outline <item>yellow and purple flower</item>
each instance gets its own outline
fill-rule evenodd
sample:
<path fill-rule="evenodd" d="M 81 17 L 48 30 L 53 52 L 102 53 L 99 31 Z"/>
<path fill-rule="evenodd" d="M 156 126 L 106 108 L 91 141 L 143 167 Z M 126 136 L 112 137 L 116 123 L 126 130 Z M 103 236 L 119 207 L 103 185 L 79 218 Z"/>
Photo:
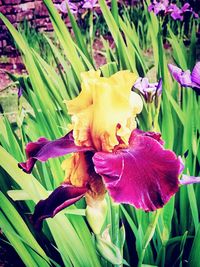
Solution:
<path fill-rule="evenodd" d="M 72 130 L 62 138 L 51 141 L 42 137 L 36 142 L 29 143 L 26 148 L 27 161 L 18 165 L 26 172 L 30 174 L 36 161 L 42 161 L 72 153 L 70 157 L 63 162 L 61 166 L 65 172 L 65 179 L 61 186 L 54 190 L 47 199 L 40 201 L 36 206 L 32 221 L 39 227 L 45 218 L 52 217 L 61 210 L 85 196 L 87 207 L 88 220 L 92 222 L 91 215 L 96 214 L 104 221 L 105 203 L 104 199 L 106 190 L 116 203 L 127 203 L 145 211 L 153 211 L 163 206 L 178 190 L 181 183 L 179 176 L 182 169 L 182 163 L 172 150 L 167 150 L 163 147 L 164 143 L 159 133 L 151 132 L 145 132 L 136 128 L 136 115 L 141 112 L 143 104 L 141 97 L 131 90 L 137 78 L 135 74 L 128 71 L 120 71 L 108 78 L 100 77 L 100 71 L 91 71 L 82 73 L 81 93 L 74 99 L 66 102 L 69 113 L 72 117 Z M 99 233 L 100 228 L 95 232 Z M 187 184 L 191 181 L 187 179 Z"/>

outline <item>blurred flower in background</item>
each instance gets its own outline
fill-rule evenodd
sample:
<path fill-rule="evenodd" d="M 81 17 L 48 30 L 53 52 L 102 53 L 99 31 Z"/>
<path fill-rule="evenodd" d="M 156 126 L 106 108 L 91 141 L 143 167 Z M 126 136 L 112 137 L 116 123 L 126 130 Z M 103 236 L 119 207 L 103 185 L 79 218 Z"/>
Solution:
<path fill-rule="evenodd" d="M 197 62 L 192 71 L 192 72 L 189 70 L 184 71 L 180 68 L 172 64 L 168 64 L 168 68 L 172 76 L 180 85 L 184 87 L 188 87 L 200 89 L 200 62 Z"/>
<path fill-rule="evenodd" d="M 55 6 L 61 13 L 66 14 L 68 13 L 67 5 L 69 7 L 70 11 L 74 14 L 76 14 L 78 11 L 78 6 L 70 1 L 71 0 L 65 0 L 60 4 L 55 4 Z"/>
<path fill-rule="evenodd" d="M 197 18 L 199 17 L 197 13 L 195 13 L 189 3 L 185 3 L 181 8 L 176 5 L 177 4 L 172 3 L 170 4 L 168 0 L 163 0 L 159 1 L 153 0 L 153 2 L 149 5 L 148 10 L 149 12 L 153 11 L 155 15 L 159 15 L 163 14 L 165 15 L 170 14 L 171 17 L 175 20 L 179 20 L 183 21 L 184 15 L 187 11 L 188 12 L 192 13 L 195 18 Z"/>
<path fill-rule="evenodd" d="M 87 9 L 94 9 L 95 7 L 99 7 L 98 0 L 85 0 L 82 6 L 82 8 Z"/>
<path fill-rule="evenodd" d="M 137 90 L 138 89 L 143 96 L 145 100 L 147 103 L 151 103 L 156 96 L 158 97 L 159 96 L 162 94 L 162 79 L 159 79 L 159 81 L 155 83 L 150 83 L 148 79 L 149 78 L 144 77 L 144 78 L 139 77 L 135 83 L 134 86 Z"/>

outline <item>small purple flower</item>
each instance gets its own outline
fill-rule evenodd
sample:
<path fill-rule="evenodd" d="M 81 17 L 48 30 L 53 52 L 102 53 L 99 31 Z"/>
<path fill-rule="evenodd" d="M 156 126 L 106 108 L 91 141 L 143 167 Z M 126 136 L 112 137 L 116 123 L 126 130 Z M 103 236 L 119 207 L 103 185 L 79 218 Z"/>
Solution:
<path fill-rule="evenodd" d="M 61 13 L 66 14 L 68 13 L 67 4 L 69 8 L 73 14 L 76 14 L 78 11 L 78 7 L 74 4 L 69 1 L 69 0 L 65 0 L 60 4 L 55 4 L 55 6 Z"/>
<path fill-rule="evenodd" d="M 183 13 L 182 9 L 181 9 L 175 4 L 170 4 L 167 10 L 168 13 L 171 13 L 171 17 L 175 20 L 181 20 L 182 22 L 183 18 Z"/>
<path fill-rule="evenodd" d="M 155 15 L 157 15 L 161 12 L 162 12 L 166 13 L 168 5 L 169 5 L 169 1 L 167 0 L 163 0 L 159 2 L 158 2 L 155 0 L 154 0 L 152 4 L 149 5 L 148 10 L 149 12 L 153 11 Z"/>
<path fill-rule="evenodd" d="M 181 21 L 183 20 L 183 16 L 185 12 L 189 12 L 193 13 L 195 17 L 197 18 L 198 15 L 194 12 L 193 11 L 193 9 L 191 8 L 189 3 L 185 3 L 182 7 L 183 8 L 179 8 L 176 4 L 170 4 L 167 10 L 168 13 L 171 13 L 171 17 L 175 20 L 181 20 Z"/>
<path fill-rule="evenodd" d="M 195 16 L 193 17 L 198 18 L 199 17 L 197 13 L 194 12 L 189 3 L 185 3 L 180 9 L 176 4 L 169 4 L 169 1 L 167 0 L 162 0 L 159 2 L 156 1 L 158 0 L 154 0 L 152 4 L 149 5 L 148 10 L 149 12 L 153 11 L 155 14 L 156 15 L 161 14 L 159 13 L 164 12 L 165 16 L 166 14 L 170 14 L 173 19 L 176 20 L 183 20 L 183 16 L 185 12 L 190 12 Z"/>
<path fill-rule="evenodd" d="M 152 102 L 155 96 L 160 96 L 162 93 L 162 79 L 158 80 L 160 81 L 156 83 L 149 83 L 149 81 L 147 77 L 143 78 L 139 77 L 133 86 L 141 92 L 145 99 L 148 103 Z"/>
<path fill-rule="evenodd" d="M 198 14 L 193 11 L 192 6 L 191 8 L 189 3 L 185 3 L 183 7 L 181 9 L 183 13 L 187 12 L 191 12 L 194 16 L 196 18 L 200 17 L 198 15 Z"/>
<path fill-rule="evenodd" d="M 173 77 L 181 86 L 186 87 L 196 88 L 200 89 L 200 62 L 197 62 L 192 71 L 192 72 L 189 70 L 184 71 L 176 66 L 171 64 L 168 64 L 168 67 L 170 72 Z"/>
<path fill-rule="evenodd" d="M 82 8 L 87 9 L 94 9 L 95 7 L 99 7 L 98 0 L 85 0 L 83 5 Z"/>

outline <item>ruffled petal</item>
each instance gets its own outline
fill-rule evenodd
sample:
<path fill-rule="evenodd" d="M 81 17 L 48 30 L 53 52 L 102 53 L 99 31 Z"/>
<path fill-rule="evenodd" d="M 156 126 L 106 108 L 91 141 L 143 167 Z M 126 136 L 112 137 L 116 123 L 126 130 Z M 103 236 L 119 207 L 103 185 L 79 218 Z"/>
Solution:
<path fill-rule="evenodd" d="M 43 220 L 46 218 L 54 217 L 56 214 L 65 208 L 73 204 L 79 200 L 83 197 L 87 190 L 87 188 L 83 187 L 75 187 L 71 185 L 65 184 L 63 184 L 54 190 L 47 199 L 43 200 L 40 200 L 35 207 L 35 209 L 34 213 L 32 217 L 32 221 L 35 227 L 39 229 L 42 225 Z"/>
<path fill-rule="evenodd" d="M 109 78 L 101 78 L 96 85 L 93 98 L 94 107 L 92 124 L 91 127 L 91 134 L 96 150 L 111 151 L 117 145 L 119 144 L 118 135 L 118 128 L 121 136 L 124 142 L 128 144 L 128 140 L 132 130 L 127 127 L 127 120 L 133 116 L 134 118 L 137 114 L 133 114 L 133 110 L 140 110 L 142 100 L 138 95 L 139 103 L 137 99 L 134 103 L 131 100 L 131 89 L 137 76 L 127 71 L 122 71 L 115 74 Z M 122 137 L 122 132 L 126 134 Z M 132 93 L 135 94 L 137 97 L 137 93 Z"/>
<path fill-rule="evenodd" d="M 73 115 L 84 110 L 84 109 L 89 107 L 93 102 L 93 96 L 92 98 L 94 87 L 95 89 L 95 84 L 100 77 L 100 71 L 89 70 L 91 71 L 81 73 L 81 80 L 82 78 L 81 89 L 82 89 L 80 93 L 77 97 L 72 100 L 65 101 L 68 111 L 70 115 Z"/>
<path fill-rule="evenodd" d="M 62 156 L 73 152 L 82 152 L 87 151 L 93 149 L 90 147 L 82 147 L 76 146 L 74 142 L 73 133 L 71 132 L 61 138 L 51 141 L 43 137 L 38 139 L 38 141 L 28 143 L 26 147 L 26 151 L 27 161 L 18 164 L 19 168 L 23 169 L 23 171 L 30 174 L 37 160 L 41 161 L 42 162 L 46 161 L 51 158 Z"/>
<path fill-rule="evenodd" d="M 103 176 L 106 187 L 114 201 L 121 203 L 126 203 L 142 209 L 146 211 L 152 211 L 163 206 L 178 190 L 179 186 L 180 161 L 172 151 L 164 149 L 161 144 L 162 142 L 158 134 L 149 133 L 145 133 L 141 131 L 134 130 L 130 138 L 130 144 L 129 148 L 120 150 L 113 153 L 109 153 L 99 152 L 94 155 L 93 160 L 96 172 Z"/>
<path fill-rule="evenodd" d="M 139 135 L 141 135 L 153 138 L 154 139 L 160 143 L 161 145 L 165 145 L 163 144 L 165 143 L 161 137 L 161 134 L 157 132 L 153 132 L 151 131 L 145 132 L 139 129 L 134 129 L 136 130 L 132 131 L 130 138 L 130 141 L 137 137 Z"/>
<path fill-rule="evenodd" d="M 132 130 L 136 128 L 135 117 L 141 111 L 143 103 L 140 96 L 133 92 L 130 91 L 136 79 L 136 75 L 128 71 L 120 71 L 108 78 L 100 77 L 100 72 L 92 70 L 86 73 L 82 73 L 82 85 L 81 83 L 82 90 L 80 94 L 77 98 L 66 102 L 69 113 L 72 115 L 73 129 L 74 129 L 73 134 L 76 145 L 83 146 L 89 146 L 92 144 L 96 150 L 111 151 L 122 141 L 126 145 L 128 145 L 128 141 Z"/>

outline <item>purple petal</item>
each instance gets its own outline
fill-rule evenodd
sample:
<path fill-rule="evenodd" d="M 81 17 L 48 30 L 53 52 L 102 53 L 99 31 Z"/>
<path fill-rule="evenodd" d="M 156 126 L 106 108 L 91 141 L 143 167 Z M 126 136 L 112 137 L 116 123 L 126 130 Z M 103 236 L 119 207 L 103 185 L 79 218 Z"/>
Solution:
<path fill-rule="evenodd" d="M 180 183 L 181 185 L 185 185 L 197 183 L 200 183 L 200 177 L 198 177 L 186 175 L 183 174 L 181 178 Z"/>
<path fill-rule="evenodd" d="M 66 0 L 67 1 L 64 1 L 60 4 L 55 4 L 55 7 L 64 14 L 67 14 L 68 13 L 67 4 L 69 8 L 72 13 L 75 14 L 77 13 L 78 9 L 76 5 Z"/>
<path fill-rule="evenodd" d="M 197 62 L 192 71 L 191 76 L 192 82 L 196 83 L 199 89 L 200 87 L 200 62 Z"/>
<path fill-rule="evenodd" d="M 181 9 L 181 10 L 183 13 L 187 11 L 192 11 L 192 9 L 188 7 L 190 7 L 190 4 L 189 3 L 185 3 Z"/>
<path fill-rule="evenodd" d="M 158 82 L 157 89 L 156 94 L 157 92 L 157 96 L 160 96 L 162 93 L 162 78 L 160 78 Z"/>
<path fill-rule="evenodd" d="M 190 70 L 188 70 L 184 71 L 176 66 L 172 65 L 173 64 L 168 64 L 168 67 L 170 72 L 175 80 L 181 84 L 181 86 L 185 87 L 200 88 L 200 77 L 199 79 L 200 71 L 200 62 L 198 62 L 195 66 L 191 74 Z"/>
<path fill-rule="evenodd" d="M 120 150 L 113 153 L 108 153 L 98 152 L 94 155 L 93 160 L 96 172 L 102 175 L 106 186 L 112 198 L 119 203 L 129 203 L 137 208 L 141 208 L 146 211 L 152 211 L 163 206 L 178 190 L 179 186 L 179 179 L 178 179 L 180 168 L 180 164 L 179 160 L 173 152 L 169 150 L 165 150 L 159 142 L 153 137 L 152 139 L 153 134 L 144 133 L 136 131 L 131 135 L 129 148 Z"/>
<path fill-rule="evenodd" d="M 93 9 L 95 7 L 99 7 L 98 2 L 97 4 L 97 0 L 90 0 L 88 1 L 89 0 L 85 1 L 85 2 L 82 7 L 82 8 L 89 9 Z"/>
<path fill-rule="evenodd" d="M 150 132 L 152 131 L 145 132 L 139 129 L 134 129 L 136 130 L 132 131 L 130 138 L 131 141 L 133 139 L 137 137 L 135 136 L 141 135 L 153 138 L 154 139 L 162 145 L 164 145 L 165 142 L 162 140 L 161 135 L 160 133 L 156 132 Z"/>
<path fill-rule="evenodd" d="M 169 4 L 169 0 L 163 0 L 163 3 L 166 8 L 167 8 Z"/>
<path fill-rule="evenodd" d="M 176 81 L 180 83 L 180 76 L 181 76 L 183 71 L 182 70 L 182 69 L 177 67 L 177 66 L 170 64 L 168 64 L 168 68 L 171 74 Z"/>
<path fill-rule="evenodd" d="M 190 87 L 192 86 L 191 75 L 190 71 L 188 70 L 184 71 L 180 68 L 177 67 L 177 66 L 170 64 L 168 64 L 168 68 L 171 74 L 175 80 L 183 86 L 187 86 Z"/>
<path fill-rule="evenodd" d="M 195 18 L 199 18 L 199 15 L 197 13 L 193 11 L 192 14 L 193 14 Z"/>
<path fill-rule="evenodd" d="M 42 225 L 42 221 L 46 218 L 54 217 L 56 214 L 65 208 L 73 204 L 79 200 L 83 197 L 87 190 L 87 188 L 83 187 L 76 187 L 71 185 L 65 184 L 63 184 L 54 190 L 47 199 L 43 200 L 40 200 L 35 207 L 35 209 L 34 213 L 32 217 L 32 221 L 36 228 L 40 229 Z"/>
<path fill-rule="evenodd" d="M 67 8 L 67 4 L 64 0 L 60 5 L 60 11 L 65 14 L 69 13 L 68 12 Z"/>
<path fill-rule="evenodd" d="M 171 13 L 171 17 L 175 20 L 181 20 L 182 21 L 183 20 L 183 16 L 181 10 L 176 10 Z"/>
<path fill-rule="evenodd" d="M 176 6 L 175 4 L 171 4 L 167 7 L 167 11 L 170 12 L 175 11 L 173 10 L 177 7 Z"/>
<path fill-rule="evenodd" d="M 148 11 L 150 12 L 153 11 L 154 7 L 153 3 L 152 5 L 151 3 L 148 7 Z"/>
<path fill-rule="evenodd" d="M 149 84 L 148 78 L 144 77 L 146 78 L 143 78 L 139 77 L 134 84 L 134 87 L 140 91 L 143 95 L 145 94 L 145 90 L 148 88 Z"/>
<path fill-rule="evenodd" d="M 162 11 L 164 11 L 165 13 L 166 9 L 165 5 L 161 3 L 157 3 L 154 7 L 154 12 L 156 15 Z"/>
<path fill-rule="evenodd" d="M 182 86 L 189 87 L 193 87 L 193 84 L 191 80 L 191 74 L 190 70 L 185 70 L 187 71 L 182 72 L 182 74 L 179 79 L 180 79 L 180 83 Z"/>
<path fill-rule="evenodd" d="M 18 99 L 20 99 L 20 98 L 23 94 L 23 88 L 20 86 L 18 89 Z"/>
<path fill-rule="evenodd" d="M 183 20 L 183 13 L 181 9 L 175 4 L 170 4 L 168 8 L 167 7 L 167 12 L 170 13 L 171 13 L 171 17 L 175 20 Z"/>
<path fill-rule="evenodd" d="M 180 164 L 179 174 L 181 174 L 183 171 L 185 167 L 185 166 L 181 157 L 182 156 L 178 156 L 178 157 Z"/>
<path fill-rule="evenodd" d="M 32 170 L 37 160 L 41 161 L 42 162 L 46 161 L 51 158 L 62 156 L 73 152 L 82 152 L 92 150 L 91 147 L 83 147 L 77 146 L 75 145 L 72 132 L 68 133 L 68 134 L 61 138 L 51 141 L 43 137 L 39 139 L 35 142 L 31 142 L 27 144 L 26 149 L 25 149 L 27 157 L 27 161 L 25 162 L 20 163 L 17 165 L 27 173 L 31 173 Z"/>

